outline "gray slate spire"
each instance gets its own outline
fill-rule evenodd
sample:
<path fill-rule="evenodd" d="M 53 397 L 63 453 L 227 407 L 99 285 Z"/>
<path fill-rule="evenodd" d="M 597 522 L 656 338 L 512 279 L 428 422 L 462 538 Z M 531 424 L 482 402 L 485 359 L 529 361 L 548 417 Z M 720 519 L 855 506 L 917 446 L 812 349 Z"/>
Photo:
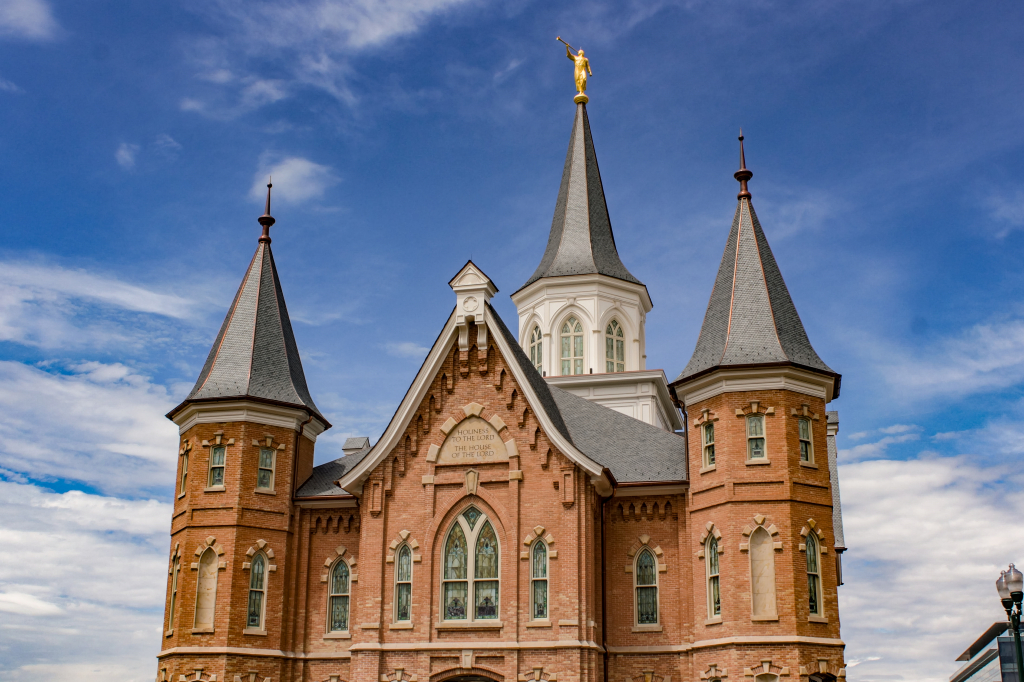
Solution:
<path fill-rule="evenodd" d="M 252 261 L 230 308 L 195 386 L 185 401 L 167 416 L 172 416 L 188 403 L 229 399 L 255 399 L 309 410 L 329 426 L 315 405 L 309 393 L 270 245 L 269 226 L 273 224 L 273 218 L 269 216 L 269 195 L 267 214 L 260 219 L 264 232 Z"/>
<path fill-rule="evenodd" d="M 841 377 L 825 364 L 813 349 L 751 203 L 746 184 L 752 175 L 741 160 L 742 169 L 735 174 L 741 185 L 736 212 L 695 350 L 687 366 L 673 383 L 679 383 L 721 367 L 790 364 L 836 377 L 833 399 L 838 396 Z"/>
<path fill-rule="evenodd" d="M 623 265 L 617 252 L 596 157 L 585 103 L 577 103 L 577 109 L 547 247 L 540 264 L 523 288 L 542 278 L 582 274 L 601 274 L 636 284 L 642 284 Z"/>

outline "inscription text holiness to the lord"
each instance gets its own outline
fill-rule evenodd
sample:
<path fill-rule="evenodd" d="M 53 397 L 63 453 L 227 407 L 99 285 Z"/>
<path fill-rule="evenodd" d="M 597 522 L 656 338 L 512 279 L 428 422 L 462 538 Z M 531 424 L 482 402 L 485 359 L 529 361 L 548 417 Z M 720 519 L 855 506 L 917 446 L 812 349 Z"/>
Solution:
<path fill-rule="evenodd" d="M 473 416 L 464 420 L 454 427 L 442 444 L 436 464 L 472 464 L 508 461 L 508 455 L 506 447 L 500 438 L 498 432 L 491 424 L 479 417 Z"/>

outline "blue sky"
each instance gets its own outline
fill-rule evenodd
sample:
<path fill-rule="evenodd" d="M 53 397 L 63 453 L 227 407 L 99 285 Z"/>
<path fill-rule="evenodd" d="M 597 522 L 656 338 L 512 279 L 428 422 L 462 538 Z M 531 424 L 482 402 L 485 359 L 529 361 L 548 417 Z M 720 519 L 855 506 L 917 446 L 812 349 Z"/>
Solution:
<path fill-rule="evenodd" d="M 334 458 L 347 435 L 379 435 L 454 303 L 446 282 L 470 256 L 498 283 L 497 308 L 508 322 L 516 318 L 508 297 L 535 269 L 545 245 L 573 115 L 571 67 L 554 35 L 586 49 L 593 66 L 589 112 L 620 255 L 655 300 L 647 325 L 648 365 L 677 375 L 692 352 L 735 205 L 738 128 L 745 130 L 754 204 L 813 344 L 843 379 L 840 440 L 848 551 L 841 604 L 850 680 L 941 680 L 955 669 L 954 659 L 1000 612 L 991 583 L 1001 565 L 1023 558 L 1019 462 L 1024 443 L 1024 275 L 1019 265 L 1024 233 L 1024 191 L 1017 180 L 1024 141 L 1021 4 L 936 1 L 489 3 L 470 0 L 223 0 L 160 2 L 0 0 L 0 183 L 5 237 L 0 254 L 0 680 L 152 679 L 159 640 L 176 429 L 161 416 L 189 390 L 256 244 L 264 178 L 275 173 L 274 249 L 313 396 L 335 427 L 318 442 L 318 461 Z"/>

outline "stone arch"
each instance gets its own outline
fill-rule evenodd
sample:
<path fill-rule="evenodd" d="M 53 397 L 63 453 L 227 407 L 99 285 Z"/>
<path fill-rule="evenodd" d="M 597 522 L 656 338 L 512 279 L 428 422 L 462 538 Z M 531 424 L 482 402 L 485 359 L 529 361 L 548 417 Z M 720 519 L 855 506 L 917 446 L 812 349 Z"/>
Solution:
<path fill-rule="evenodd" d="M 243 571 L 251 569 L 251 560 L 257 552 L 263 552 L 266 556 L 268 560 L 268 572 L 276 572 L 277 568 L 276 564 L 270 562 L 276 557 L 273 549 L 269 547 L 268 543 L 262 539 L 258 539 L 255 545 L 250 547 L 246 553 L 248 561 L 243 562 L 242 567 Z"/>
<path fill-rule="evenodd" d="M 774 537 L 778 535 L 778 528 L 773 524 L 765 528 L 767 517 L 758 513 L 754 518 L 755 525 L 744 527 L 743 534 L 749 541 L 740 544 L 740 550 L 748 553 L 750 566 L 751 606 L 752 618 L 756 620 L 774 620 L 778 619 L 777 590 L 774 553 L 782 548 L 782 542 L 774 541 Z M 770 672 L 765 670 L 765 675 Z"/>
<path fill-rule="evenodd" d="M 560 348 L 561 329 L 563 324 L 567 322 L 570 317 L 575 317 L 580 323 L 583 330 L 583 347 L 584 375 L 594 364 L 592 341 L 593 332 L 596 328 L 595 321 L 589 312 L 573 303 L 571 303 L 558 311 L 557 315 L 553 317 L 550 329 L 552 350 L 554 355 L 553 363 L 558 362 L 558 373 L 552 372 L 550 376 L 562 376 L 560 364 L 561 360 L 560 352 L 555 349 Z"/>
<path fill-rule="evenodd" d="M 321 583 L 327 583 L 333 567 L 339 560 L 343 561 L 348 565 L 350 574 L 349 580 L 353 583 L 358 581 L 358 575 L 356 572 L 357 558 L 348 552 L 344 545 L 339 545 L 325 561 L 323 565 L 325 571 L 321 576 Z"/>
<path fill-rule="evenodd" d="M 663 551 L 660 545 L 651 546 L 651 536 L 644 534 L 639 536 L 626 552 L 630 560 L 625 569 L 625 573 L 632 573 L 636 555 L 644 547 L 649 547 L 656 555 L 658 572 L 663 573 L 667 572 L 668 567 L 663 561 Z"/>
<path fill-rule="evenodd" d="M 599 319 L 598 329 L 601 341 L 602 354 L 600 358 L 603 364 L 605 360 L 604 351 L 604 340 L 607 327 L 613 319 L 619 324 L 623 331 L 625 372 L 640 368 L 633 366 L 633 351 L 635 343 L 639 341 L 639 332 L 635 329 L 632 321 L 623 309 L 616 303 L 608 308 Z M 605 369 L 602 363 L 602 371 Z"/>
<path fill-rule="evenodd" d="M 407 543 L 413 552 L 413 563 L 419 563 L 422 559 L 422 555 L 417 552 L 420 546 L 417 540 L 413 538 L 408 530 L 403 529 L 389 545 L 387 550 L 386 563 L 394 563 L 398 548 Z"/>
<path fill-rule="evenodd" d="M 530 551 L 535 541 L 540 540 L 544 543 L 548 551 L 548 560 L 558 558 L 557 550 L 550 548 L 555 543 L 555 539 L 553 535 L 549 533 L 545 534 L 545 529 L 542 525 L 535 526 L 524 538 L 523 545 L 527 548 L 520 553 L 520 560 L 529 560 L 530 556 Z"/>
<path fill-rule="evenodd" d="M 504 519 L 510 518 L 505 507 L 496 496 L 483 487 L 478 486 L 476 493 L 472 495 L 464 493 L 465 489 L 458 491 L 451 496 L 439 502 L 436 513 L 427 530 L 425 536 L 429 544 L 427 548 L 428 555 L 432 556 L 438 542 L 439 536 L 446 533 L 450 524 L 463 509 L 471 504 L 488 508 L 487 514 L 495 528 L 496 532 L 500 530 L 503 536 L 507 537 L 507 530 L 504 524 Z"/>
<path fill-rule="evenodd" d="M 472 667 L 464 668 L 459 667 L 444 671 L 441 671 L 430 676 L 430 682 L 504 682 L 505 677 L 497 672 L 478 667 Z"/>

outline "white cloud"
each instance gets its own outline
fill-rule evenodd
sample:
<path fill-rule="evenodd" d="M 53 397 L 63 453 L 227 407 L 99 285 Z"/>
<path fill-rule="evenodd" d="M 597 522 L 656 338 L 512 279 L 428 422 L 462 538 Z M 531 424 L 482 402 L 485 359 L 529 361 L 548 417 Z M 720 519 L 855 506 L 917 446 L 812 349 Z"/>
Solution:
<path fill-rule="evenodd" d="M 249 194 L 253 200 L 265 200 L 268 175 L 273 181 L 273 200 L 296 203 L 321 197 L 328 187 L 339 181 L 330 166 L 321 165 L 301 157 L 290 157 L 272 162 L 264 155 Z"/>
<path fill-rule="evenodd" d="M 125 170 L 130 170 L 134 168 L 136 163 L 136 156 L 139 150 L 139 146 L 134 144 L 126 143 L 121 143 L 115 153 L 115 158 L 118 164 Z"/>
<path fill-rule="evenodd" d="M 847 550 L 843 557 L 846 584 L 839 589 L 848 660 L 858 662 L 854 679 L 863 682 L 879 680 L 912 680 L 945 682 L 958 665 L 952 660 L 992 623 L 1005 617 L 995 594 L 994 581 L 1009 562 L 1023 560 L 1024 526 L 1016 522 L 1024 511 L 1024 493 L 1020 493 L 1020 478 L 1011 467 L 985 467 L 973 455 L 951 458 L 923 458 L 907 461 L 868 461 L 840 466 Z"/>
<path fill-rule="evenodd" d="M 390 355 L 397 357 L 424 358 L 430 349 L 413 342 L 394 342 L 386 344 L 385 348 Z"/>
<path fill-rule="evenodd" d="M 23 92 L 22 88 L 21 88 L 14 83 L 5 79 L 0 78 L 0 91 L 12 93 L 19 93 Z"/>
<path fill-rule="evenodd" d="M 850 463 L 870 459 L 882 458 L 886 453 L 888 446 L 918 440 L 920 437 L 918 433 L 905 433 L 897 436 L 886 436 L 875 442 L 861 444 L 848 449 L 839 449 L 839 461 L 843 463 Z"/>
<path fill-rule="evenodd" d="M 182 149 L 182 145 L 175 140 L 168 134 L 163 133 L 156 136 L 153 144 L 157 151 L 167 157 L 172 158 L 176 157 L 178 152 Z"/>
<path fill-rule="evenodd" d="M 991 219 L 999 225 L 995 234 L 996 238 L 1003 238 L 1013 231 L 1024 227 L 1024 190 L 1015 190 L 1014 192 L 1002 194 L 992 194 L 983 202 L 985 207 L 988 211 Z"/>
<path fill-rule="evenodd" d="M 0 592 L 0 611 L 25 615 L 52 615 L 60 613 L 61 609 L 56 605 L 42 600 L 30 594 L 18 592 Z"/>
<path fill-rule="evenodd" d="M 8 36 L 24 38 L 35 40 L 46 40 L 54 37 L 58 31 L 58 26 L 52 14 L 49 4 L 43 0 L 4 0 L 0 5 L 0 36 Z"/>

